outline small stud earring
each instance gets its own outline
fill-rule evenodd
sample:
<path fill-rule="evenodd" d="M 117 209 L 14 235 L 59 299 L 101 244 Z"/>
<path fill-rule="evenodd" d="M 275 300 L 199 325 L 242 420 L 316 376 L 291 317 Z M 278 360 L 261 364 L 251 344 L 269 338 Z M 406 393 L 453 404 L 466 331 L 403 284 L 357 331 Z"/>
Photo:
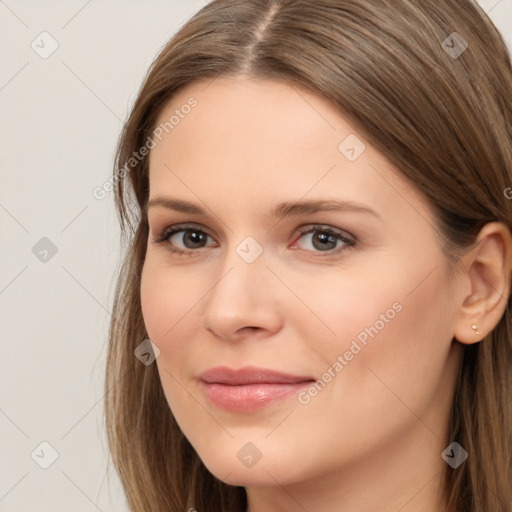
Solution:
<path fill-rule="evenodd" d="M 480 334 L 476 325 L 474 324 L 473 323 L 472 328 L 475 332 L 476 335 L 479 335 Z"/>

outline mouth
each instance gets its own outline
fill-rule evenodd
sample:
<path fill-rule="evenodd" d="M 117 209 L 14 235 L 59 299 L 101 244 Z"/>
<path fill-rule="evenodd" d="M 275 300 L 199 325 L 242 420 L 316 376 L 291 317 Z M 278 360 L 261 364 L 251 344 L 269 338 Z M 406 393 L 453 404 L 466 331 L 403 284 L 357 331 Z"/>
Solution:
<path fill-rule="evenodd" d="M 199 377 L 203 391 L 208 400 L 215 406 L 228 411 L 239 412 L 249 412 L 264 408 L 274 403 L 295 395 L 316 380 L 312 376 L 294 375 L 264 368 L 250 367 L 245 367 L 237 370 L 226 367 L 216 367 L 202 373 Z"/>

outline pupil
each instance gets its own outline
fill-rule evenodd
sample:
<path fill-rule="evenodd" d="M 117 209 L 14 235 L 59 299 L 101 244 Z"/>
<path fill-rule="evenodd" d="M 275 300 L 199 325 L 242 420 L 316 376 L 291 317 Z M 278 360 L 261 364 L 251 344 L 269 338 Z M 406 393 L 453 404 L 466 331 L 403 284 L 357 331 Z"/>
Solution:
<path fill-rule="evenodd" d="M 321 241 L 320 248 L 321 249 L 326 249 L 325 242 L 334 244 L 333 249 L 336 245 L 336 238 L 334 235 L 320 232 L 312 238 L 314 243 L 316 239 Z"/>
<path fill-rule="evenodd" d="M 199 233 L 194 231 L 190 231 L 188 235 L 188 239 L 191 241 L 192 245 L 196 244 L 200 244 L 202 240 L 200 239 L 204 238 L 203 233 Z"/>

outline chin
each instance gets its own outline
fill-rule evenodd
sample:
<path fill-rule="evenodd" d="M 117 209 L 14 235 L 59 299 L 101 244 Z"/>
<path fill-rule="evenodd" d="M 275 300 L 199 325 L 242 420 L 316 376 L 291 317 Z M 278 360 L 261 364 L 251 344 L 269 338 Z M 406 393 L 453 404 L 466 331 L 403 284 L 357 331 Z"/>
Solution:
<path fill-rule="evenodd" d="M 238 442 L 236 448 L 226 448 L 223 452 L 210 453 L 200 457 L 203 463 L 210 472 L 218 479 L 229 485 L 240 486 L 274 486 L 278 483 L 282 485 L 293 483 L 299 476 L 290 471 L 290 468 L 295 464 L 287 460 L 285 454 L 276 454 L 265 457 L 264 453 L 256 462 L 254 451 L 252 460 L 250 455 L 253 448 L 248 444 L 243 445 L 242 449 L 238 448 Z M 274 457 L 278 457 L 277 462 Z"/>

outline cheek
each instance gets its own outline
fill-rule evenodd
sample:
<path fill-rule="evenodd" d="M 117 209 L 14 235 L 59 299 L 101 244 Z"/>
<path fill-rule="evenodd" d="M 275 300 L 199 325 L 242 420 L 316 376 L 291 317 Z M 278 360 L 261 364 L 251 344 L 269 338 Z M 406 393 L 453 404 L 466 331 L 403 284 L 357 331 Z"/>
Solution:
<path fill-rule="evenodd" d="M 300 286 L 300 294 L 303 298 L 308 310 L 302 305 L 297 305 L 295 313 L 291 314 L 307 334 L 308 345 L 316 354 L 318 359 L 323 365 L 331 364 L 341 355 L 352 347 L 354 352 L 360 349 L 352 342 L 357 342 L 362 348 L 369 346 L 372 341 L 385 337 L 391 326 L 403 312 L 403 300 L 404 296 L 402 283 L 394 279 L 389 282 L 370 270 L 366 271 L 342 275 L 337 279 L 331 275 L 323 279 L 314 278 Z M 358 353 L 358 359 L 362 361 L 366 356 L 361 349 Z"/>
<path fill-rule="evenodd" d="M 330 386 L 332 392 L 346 392 L 346 387 L 368 390 L 367 396 L 373 396 L 376 387 L 386 387 L 375 375 L 379 375 L 393 389 L 400 389 L 414 401 L 414 396 L 426 392 L 420 386 L 434 386 L 442 371 L 450 348 L 451 311 L 449 294 L 441 274 L 433 274 L 425 280 L 425 272 L 421 265 L 408 271 L 388 273 L 368 270 L 343 279 L 327 281 L 320 283 L 316 280 L 301 289 L 301 293 L 308 299 L 307 305 L 316 315 L 310 314 L 297 319 L 308 333 L 309 345 L 318 375 L 322 375 L 330 369 L 337 377 L 334 386 Z"/>
<path fill-rule="evenodd" d="M 383 286 L 380 292 L 376 290 L 369 303 L 361 297 L 347 305 L 348 313 L 345 317 L 353 326 L 342 339 L 351 360 L 343 372 L 345 377 L 339 382 L 359 393 L 364 407 L 381 408 L 382 417 L 400 410 L 407 403 L 419 414 L 427 408 L 443 375 L 451 344 L 451 310 L 449 295 L 445 290 L 446 283 L 437 275 L 433 275 L 414 290 L 410 280 L 406 279 L 391 286 Z M 362 348 L 355 356 L 350 355 L 353 342 Z M 402 412 L 407 416 L 407 407 Z"/>
<path fill-rule="evenodd" d="M 191 326 L 198 327 L 200 318 L 195 318 L 195 307 L 201 296 L 201 292 L 196 285 L 195 279 L 190 273 L 182 272 L 177 269 L 171 269 L 167 266 L 149 258 L 145 262 L 141 277 L 141 304 L 144 323 L 149 337 L 159 348 L 160 354 L 156 361 L 164 393 L 168 403 L 179 424 L 183 427 L 182 422 L 186 420 L 186 410 L 194 407 L 195 402 L 176 380 L 182 381 L 183 361 L 190 360 L 189 352 L 191 344 L 186 342 L 192 339 L 193 334 L 190 330 Z"/>
<path fill-rule="evenodd" d="M 141 279 L 141 304 L 144 322 L 149 336 L 159 346 L 160 350 L 167 350 L 173 337 L 185 326 L 190 324 L 190 320 L 194 313 L 194 305 L 200 300 L 201 292 L 199 288 L 199 277 L 177 270 L 172 270 L 152 261 L 147 261 L 143 268 Z"/>

